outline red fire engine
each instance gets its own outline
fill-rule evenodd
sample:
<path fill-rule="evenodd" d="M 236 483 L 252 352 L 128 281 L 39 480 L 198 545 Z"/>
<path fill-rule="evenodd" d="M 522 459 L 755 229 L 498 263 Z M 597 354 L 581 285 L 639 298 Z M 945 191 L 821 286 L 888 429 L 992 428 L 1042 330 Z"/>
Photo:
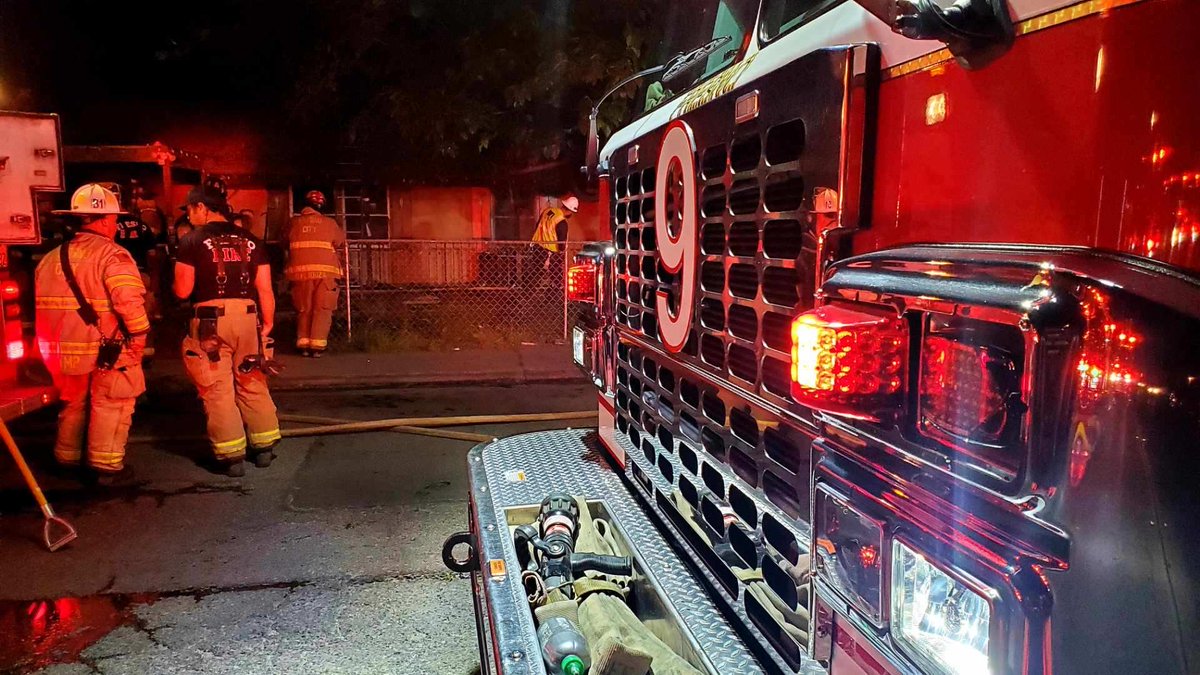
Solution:
<path fill-rule="evenodd" d="M 544 433 L 496 441 L 471 452 L 471 530 L 448 543 L 468 543 L 472 555 L 448 563 L 473 572 L 484 672 L 544 672 L 536 630 L 546 570 L 570 583 L 571 561 L 548 543 L 566 516 L 547 492 L 582 495 L 622 537 L 635 579 L 624 598 L 640 620 L 700 673 L 1200 673 L 1200 453 L 1197 448 L 1200 311 L 1200 92 L 1190 72 L 1200 38 L 1200 3 L 1188 0 L 723 0 L 704 7 L 682 2 L 672 30 L 693 49 L 643 74 L 645 110 L 596 152 L 602 201 L 609 206 L 613 242 L 580 255 L 567 287 L 592 309 L 575 328 L 576 359 L 599 387 L 600 431 Z"/>
<path fill-rule="evenodd" d="M 32 322 L 33 278 L 15 274 L 10 268 L 8 245 L 35 244 L 40 242 L 38 193 L 63 190 L 63 170 L 59 121 L 57 115 L 43 115 L 0 111 L 0 419 L 7 421 L 47 405 L 57 397 L 53 388 L 25 377 L 27 361 L 41 359 L 32 353 L 33 345 L 23 326 Z"/>

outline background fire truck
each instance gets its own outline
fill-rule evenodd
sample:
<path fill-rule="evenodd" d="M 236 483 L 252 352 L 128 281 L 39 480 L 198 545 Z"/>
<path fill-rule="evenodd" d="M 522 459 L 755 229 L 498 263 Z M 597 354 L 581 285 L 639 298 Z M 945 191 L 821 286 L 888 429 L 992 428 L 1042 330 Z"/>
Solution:
<path fill-rule="evenodd" d="M 31 276 L 10 268 L 9 245 L 35 245 L 41 242 L 39 215 L 39 198 L 42 192 L 58 192 L 64 189 L 59 120 L 57 116 L 0 111 L 0 419 L 8 421 L 49 404 L 56 398 L 53 388 L 35 374 L 30 364 L 40 363 L 31 335 L 34 290 Z"/>
<path fill-rule="evenodd" d="M 1191 47 L 1200 37 L 1200 4 L 1188 0 L 724 1 L 682 11 L 668 53 L 700 45 L 643 74 L 644 113 L 615 133 L 597 156 L 602 199 L 610 208 L 613 244 L 587 252 L 569 272 L 571 294 L 594 309 L 575 329 L 575 358 L 599 387 L 600 433 L 540 434 L 498 441 L 471 452 L 472 530 L 456 539 L 473 547 L 459 569 L 473 569 L 485 672 L 541 672 L 533 617 L 521 581 L 548 568 L 522 553 L 531 535 L 509 537 L 510 528 L 523 523 L 547 537 L 564 516 L 544 493 L 566 491 L 596 502 L 634 557 L 631 610 L 695 668 L 705 672 L 966 673 L 1187 673 L 1200 671 L 1200 491 L 1196 491 L 1200 308 L 1197 208 L 1200 204 L 1200 89 L 1190 84 Z"/>

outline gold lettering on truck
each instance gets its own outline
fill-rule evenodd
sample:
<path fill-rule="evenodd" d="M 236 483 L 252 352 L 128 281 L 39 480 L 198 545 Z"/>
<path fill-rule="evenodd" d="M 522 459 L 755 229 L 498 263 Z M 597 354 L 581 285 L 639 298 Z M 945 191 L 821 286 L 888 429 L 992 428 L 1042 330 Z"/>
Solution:
<path fill-rule="evenodd" d="M 756 54 L 735 65 L 686 94 L 678 108 L 674 116 L 678 117 L 689 113 L 716 99 L 729 93 L 737 86 L 737 80 L 752 63 Z"/>

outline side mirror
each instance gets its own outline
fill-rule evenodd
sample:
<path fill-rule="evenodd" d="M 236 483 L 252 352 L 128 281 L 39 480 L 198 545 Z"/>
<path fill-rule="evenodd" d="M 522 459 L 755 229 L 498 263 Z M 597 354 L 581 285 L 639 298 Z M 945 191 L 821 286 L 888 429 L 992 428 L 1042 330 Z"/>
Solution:
<path fill-rule="evenodd" d="M 625 78 L 599 98 L 592 108 L 589 117 L 589 127 L 586 145 L 586 164 L 581 169 L 585 177 L 589 182 L 598 175 L 598 155 L 599 149 L 598 126 L 598 118 L 600 105 L 612 94 L 631 82 L 662 72 L 665 67 L 660 65 L 646 69 Z"/>
<path fill-rule="evenodd" d="M 595 177 L 597 170 L 599 143 L 598 132 L 598 109 L 593 109 L 589 116 L 589 125 L 586 143 L 585 165 L 582 169 L 587 180 L 590 181 Z"/>
<path fill-rule="evenodd" d="M 976 69 L 984 67 L 1006 52 L 1016 37 L 1006 0 L 957 0 L 950 5 L 947 0 L 856 0 L 866 9 L 892 27 L 893 31 L 912 39 L 942 41 L 960 64 L 966 69 Z"/>

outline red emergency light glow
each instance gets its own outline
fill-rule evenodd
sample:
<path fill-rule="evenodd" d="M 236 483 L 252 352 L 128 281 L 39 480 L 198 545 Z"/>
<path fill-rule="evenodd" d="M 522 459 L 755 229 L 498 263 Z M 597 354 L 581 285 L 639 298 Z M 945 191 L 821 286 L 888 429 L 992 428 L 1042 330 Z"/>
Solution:
<path fill-rule="evenodd" d="M 20 289 L 16 282 L 10 280 L 0 283 L 0 299 L 7 301 L 15 300 L 19 297 Z"/>
<path fill-rule="evenodd" d="M 8 343 L 6 347 L 6 354 L 8 359 L 13 361 L 23 359 L 25 355 L 25 350 L 23 341 L 17 340 Z"/>
<path fill-rule="evenodd" d="M 596 280 L 597 274 L 595 264 L 588 263 L 573 265 L 569 268 L 567 276 L 567 296 L 569 300 L 594 303 L 596 298 Z"/>
<path fill-rule="evenodd" d="M 1004 426 L 1005 401 L 1003 389 L 990 368 L 998 366 L 984 348 L 976 347 L 945 337 L 929 336 L 924 340 L 921 373 L 921 411 L 924 420 L 941 430 L 960 437 L 990 441 L 998 437 Z"/>
<path fill-rule="evenodd" d="M 860 547 L 858 552 L 861 565 L 865 568 L 870 569 L 875 567 L 878 563 L 878 557 L 879 551 L 877 547 L 869 544 Z"/>
<path fill-rule="evenodd" d="M 797 402 L 816 409 L 868 420 L 879 420 L 879 409 L 895 405 L 903 387 L 908 339 L 908 325 L 899 317 L 868 312 L 837 305 L 827 305 L 799 315 L 792 324 L 792 395 Z"/>

